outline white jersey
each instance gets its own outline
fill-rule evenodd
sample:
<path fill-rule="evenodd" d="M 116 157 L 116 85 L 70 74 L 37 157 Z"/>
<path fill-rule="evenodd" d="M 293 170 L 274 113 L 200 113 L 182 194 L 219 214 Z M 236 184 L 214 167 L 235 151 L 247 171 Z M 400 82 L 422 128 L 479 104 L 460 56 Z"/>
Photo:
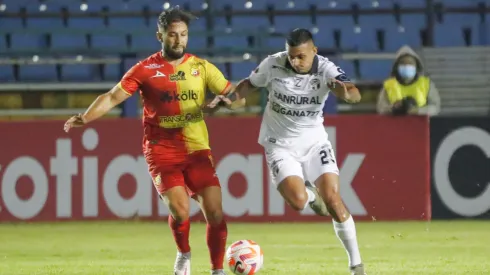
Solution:
<path fill-rule="evenodd" d="M 312 68 L 309 74 L 296 74 L 289 63 L 286 52 L 279 52 L 264 59 L 255 71 L 251 73 L 249 80 L 255 87 L 266 87 L 269 92 L 268 102 L 264 113 L 258 141 L 263 147 L 278 146 L 292 148 L 308 148 L 319 141 L 328 139 L 323 124 L 323 108 L 330 91 L 327 85 L 329 79 L 335 78 L 345 82 L 350 81 L 343 71 L 327 58 L 317 55 L 314 60 Z"/>

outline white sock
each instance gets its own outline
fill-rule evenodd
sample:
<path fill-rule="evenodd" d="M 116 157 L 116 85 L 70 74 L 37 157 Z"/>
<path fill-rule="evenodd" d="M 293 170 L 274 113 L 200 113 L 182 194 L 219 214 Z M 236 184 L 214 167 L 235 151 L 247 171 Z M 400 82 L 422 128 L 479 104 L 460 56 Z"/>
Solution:
<path fill-rule="evenodd" d="M 349 266 L 354 266 L 358 265 L 362 263 L 358 245 L 357 240 L 355 224 L 351 215 L 349 219 L 342 223 L 338 223 L 335 221 L 333 221 L 334 229 L 337 236 L 342 243 L 348 255 L 349 261 Z"/>
<path fill-rule="evenodd" d="M 310 190 L 307 188 L 306 187 L 306 191 L 308 198 L 305 204 L 303 209 L 306 209 L 308 207 L 309 203 L 314 201 L 316 198 L 315 194 Z"/>

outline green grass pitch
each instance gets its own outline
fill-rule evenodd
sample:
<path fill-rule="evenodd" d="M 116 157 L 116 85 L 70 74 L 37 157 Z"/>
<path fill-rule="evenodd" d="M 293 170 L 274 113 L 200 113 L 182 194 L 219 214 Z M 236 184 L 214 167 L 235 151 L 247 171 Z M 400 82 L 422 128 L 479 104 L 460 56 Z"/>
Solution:
<path fill-rule="evenodd" d="M 81 222 L 38 224 L 0 224 L 0 275 L 34 274 L 129 274 L 134 275 L 171 274 L 176 250 L 166 222 Z M 372 222 L 357 222 L 358 236 L 362 255 L 369 275 L 394 274 L 452 274 L 490 274 L 490 222 L 455 222 L 412 222 L 394 223 Z M 331 223 L 321 224 L 235 224 L 229 224 L 229 233 L 228 244 L 238 239 L 253 239 L 261 245 L 264 251 L 265 265 L 259 274 L 270 275 L 288 274 L 293 275 L 348 274 L 346 254 L 334 234 Z M 192 271 L 194 275 L 201 274 L 209 274 L 209 263 L 205 240 L 205 225 L 194 222 L 191 233 L 191 244 L 193 251 Z"/>

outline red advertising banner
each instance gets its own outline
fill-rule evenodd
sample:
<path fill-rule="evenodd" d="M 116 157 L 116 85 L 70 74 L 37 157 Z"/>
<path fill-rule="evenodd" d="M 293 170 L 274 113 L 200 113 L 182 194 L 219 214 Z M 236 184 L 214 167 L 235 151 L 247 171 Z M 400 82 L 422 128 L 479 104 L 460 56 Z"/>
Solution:
<path fill-rule="evenodd" d="M 141 152 L 142 130 L 141 121 L 133 119 L 103 120 L 73 131 L 68 134 L 63 133 L 63 121 L 44 121 L 0 123 L 0 222 L 15 221 L 95 220 L 139 218 L 144 219 L 165 219 L 168 214 L 166 207 L 159 201 L 147 170 L 146 162 Z M 428 118 L 418 117 L 397 118 L 377 116 L 334 116 L 326 118 L 326 129 L 336 152 L 341 175 L 341 194 L 347 206 L 357 220 L 429 220 L 431 215 L 430 196 L 429 131 Z M 319 221 L 325 218 L 316 217 L 310 209 L 297 214 L 289 208 L 269 181 L 269 176 L 262 149 L 257 142 L 260 118 L 229 118 L 207 118 L 213 152 L 223 191 L 224 211 L 229 221 L 258 222 L 301 221 Z M 193 219 L 202 219 L 198 206 L 194 203 L 191 210 Z"/>

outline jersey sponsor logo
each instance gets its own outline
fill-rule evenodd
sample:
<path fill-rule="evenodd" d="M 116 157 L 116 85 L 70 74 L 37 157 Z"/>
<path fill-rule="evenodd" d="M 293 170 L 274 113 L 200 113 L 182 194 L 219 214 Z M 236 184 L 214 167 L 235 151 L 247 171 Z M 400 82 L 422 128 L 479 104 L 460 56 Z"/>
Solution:
<path fill-rule="evenodd" d="M 203 120 L 203 116 L 202 112 L 198 112 L 200 113 L 190 113 L 177 115 L 169 116 L 161 116 L 159 117 L 160 123 L 159 121 L 159 126 L 163 128 L 182 128 L 192 123 L 198 122 Z"/>
<path fill-rule="evenodd" d="M 289 104 L 303 105 L 304 104 L 318 104 L 316 105 L 322 104 L 322 103 L 319 96 L 308 97 L 306 96 L 285 95 L 274 90 L 274 92 L 273 90 L 274 97 L 283 102 Z"/>
<path fill-rule="evenodd" d="M 185 73 L 186 72 L 180 71 L 176 72 L 178 73 L 172 74 L 170 76 L 170 81 L 174 81 L 172 82 L 186 80 Z"/>
<path fill-rule="evenodd" d="M 161 77 L 165 77 L 166 75 L 158 71 L 156 71 L 156 74 L 150 78 Z"/>
<path fill-rule="evenodd" d="M 189 91 L 184 91 L 180 93 L 166 91 L 162 93 L 161 92 L 160 99 L 162 102 L 169 103 L 174 101 L 178 101 L 197 100 L 198 98 L 198 94 L 192 90 L 187 90 Z"/>
<path fill-rule="evenodd" d="M 271 108 L 274 112 L 285 115 L 297 117 L 314 117 L 319 115 L 321 111 L 312 111 L 298 110 L 294 110 L 288 109 L 275 102 L 271 102 Z"/>
<path fill-rule="evenodd" d="M 288 80 L 277 77 L 273 79 L 273 80 L 286 85 L 290 85 L 290 81 L 288 81 Z"/>
<path fill-rule="evenodd" d="M 144 68 L 149 69 L 155 69 L 163 67 L 164 65 L 153 63 L 145 66 L 144 67 Z"/>

